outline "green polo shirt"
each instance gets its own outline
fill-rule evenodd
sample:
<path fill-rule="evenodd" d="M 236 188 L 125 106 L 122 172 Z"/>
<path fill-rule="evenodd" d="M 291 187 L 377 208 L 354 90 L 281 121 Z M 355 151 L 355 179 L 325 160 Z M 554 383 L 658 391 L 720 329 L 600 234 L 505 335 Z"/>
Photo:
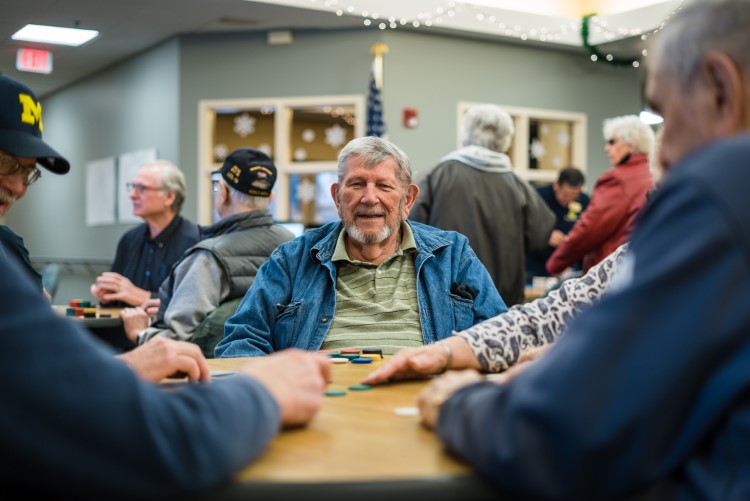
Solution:
<path fill-rule="evenodd" d="M 336 307 L 331 327 L 320 349 L 363 348 L 381 348 L 384 354 L 393 354 L 401 348 L 423 346 L 418 304 L 415 259 L 417 252 L 415 240 L 408 224 L 402 222 L 402 240 L 400 248 L 380 265 L 351 260 L 346 250 L 344 229 L 339 235 L 332 259 L 337 267 L 336 298 Z"/>

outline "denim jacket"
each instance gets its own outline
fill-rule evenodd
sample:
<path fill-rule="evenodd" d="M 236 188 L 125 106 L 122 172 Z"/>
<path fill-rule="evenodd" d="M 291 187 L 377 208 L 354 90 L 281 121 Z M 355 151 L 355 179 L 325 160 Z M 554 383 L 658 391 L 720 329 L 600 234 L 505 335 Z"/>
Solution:
<path fill-rule="evenodd" d="M 215 348 L 216 357 L 235 357 L 258 356 L 291 347 L 307 350 L 319 350 L 328 332 L 336 306 L 336 266 L 331 260 L 343 223 L 335 222 L 305 233 L 300 237 L 279 246 L 259 269 L 254 282 L 233 316 L 226 321 L 224 339 Z M 507 310 L 487 271 L 468 244 L 468 239 L 461 234 L 407 221 L 412 230 L 417 247 L 415 266 L 417 277 L 417 292 L 423 340 L 427 344 L 450 336 L 452 331 L 462 330 Z"/>

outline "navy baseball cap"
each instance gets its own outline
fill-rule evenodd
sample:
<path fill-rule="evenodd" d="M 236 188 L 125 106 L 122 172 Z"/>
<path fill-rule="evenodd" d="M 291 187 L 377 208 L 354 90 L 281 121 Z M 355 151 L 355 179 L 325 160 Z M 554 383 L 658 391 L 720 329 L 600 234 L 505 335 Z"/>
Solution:
<path fill-rule="evenodd" d="M 52 172 L 59 174 L 66 174 L 70 169 L 70 163 L 42 140 L 42 118 L 41 105 L 37 100 L 33 92 L 26 86 L 4 75 L 0 75 L 0 149 L 14 156 L 35 158 L 39 164 Z"/>
<path fill-rule="evenodd" d="M 259 150 L 251 148 L 242 148 L 234 151 L 226 157 L 221 169 L 217 171 L 228 185 L 240 192 L 248 195 L 260 197 L 269 197 L 277 177 L 277 170 L 274 163 L 266 154 Z"/>

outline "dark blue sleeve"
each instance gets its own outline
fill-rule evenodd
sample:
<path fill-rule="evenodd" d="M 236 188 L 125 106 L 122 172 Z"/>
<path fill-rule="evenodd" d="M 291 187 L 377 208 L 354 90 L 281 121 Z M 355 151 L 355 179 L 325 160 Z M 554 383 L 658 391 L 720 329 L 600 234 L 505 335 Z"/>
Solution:
<path fill-rule="evenodd" d="M 30 488 L 74 498 L 148 497 L 159 498 L 192 494 L 221 482 L 262 452 L 279 428 L 280 419 L 278 407 L 266 390 L 253 380 L 242 376 L 210 384 L 190 384 L 168 391 L 140 380 L 105 347 L 92 339 L 75 321 L 58 317 L 26 279 L 0 256 L 0 394 L 4 397 L 0 419 L 0 449 L 8 454 L 0 471 L 0 485 Z"/>
<path fill-rule="evenodd" d="M 711 192 L 703 182 L 687 180 L 672 185 L 657 197 L 643 218 L 615 279 L 620 281 L 601 301 L 572 322 L 565 334 L 545 357 L 504 387 L 484 382 L 461 390 L 443 405 L 437 431 L 450 450 L 462 457 L 505 492 L 538 498 L 609 499 L 632 494 L 660 479 L 701 475 L 718 445 L 710 440 L 743 399 L 750 384 L 750 307 L 750 267 L 746 223 L 725 205 L 722 194 Z M 727 486 L 712 485 L 718 493 Z"/>
<path fill-rule="evenodd" d="M 23 243 L 23 239 L 7 227 L 0 224 L 0 256 L 5 256 L 17 260 L 22 269 L 26 271 L 29 276 L 35 283 L 39 289 L 43 289 L 42 276 L 33 266 L 30 259 L 29 252 Z"/>

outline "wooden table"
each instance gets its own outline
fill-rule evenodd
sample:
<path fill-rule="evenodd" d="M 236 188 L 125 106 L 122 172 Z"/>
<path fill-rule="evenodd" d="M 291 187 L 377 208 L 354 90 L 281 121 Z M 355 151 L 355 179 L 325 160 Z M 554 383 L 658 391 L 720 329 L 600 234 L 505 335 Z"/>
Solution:
<path fill-rule="evenodd" d="M 377 386 L 368 391 L 347 390 L 380 365 L 382 361 L 378 360 L 371 364 L 359 365 L 350 363 L 333 366 L 333 381 L 328 388 L 334 390 L 345 390 L 348 394 L 338 397 L 326 397 L 322 409 L 311 424 L 303 428 L 284 431 L 272 441 L 269 448 L 260 458 L 238 473 L 233 483 L 209 495 L 206 499 L 243 497 L 252 494 L 254 499 L 266 499 L 270 497 L 311 499 L 323 496 L 327 499 L 399 498 L 419 496 L 425 499 L 497 499 L 490 488 L 473 474 L 467 466 L 445 452 L 436 435 L 421 425 L 418 416 L 401 416 L 394 413 L 394 409 L 415 406 L 416 396 L 427 382 L 423 380 Z M 216 359 L 207 361 L 212 371 L 234 371 L 240 363 L 252 363 L 252 359 Z"/>
<path fill-rule="evenodd" d="M 109 308 L 98 307 L 85 309 L 96 309 L 96 317 L 65 317 L 80 322 L 96 337 L 110 345 L 118 351 L 126 351 L 136 346 L 127 338 L 123 326 L 122 321 L 119 317 L 122 308 Z M 53 309 L 62 316 L 66 316 L 66 310 L 68 307 L 64 305 L 53 305 Z"/>

